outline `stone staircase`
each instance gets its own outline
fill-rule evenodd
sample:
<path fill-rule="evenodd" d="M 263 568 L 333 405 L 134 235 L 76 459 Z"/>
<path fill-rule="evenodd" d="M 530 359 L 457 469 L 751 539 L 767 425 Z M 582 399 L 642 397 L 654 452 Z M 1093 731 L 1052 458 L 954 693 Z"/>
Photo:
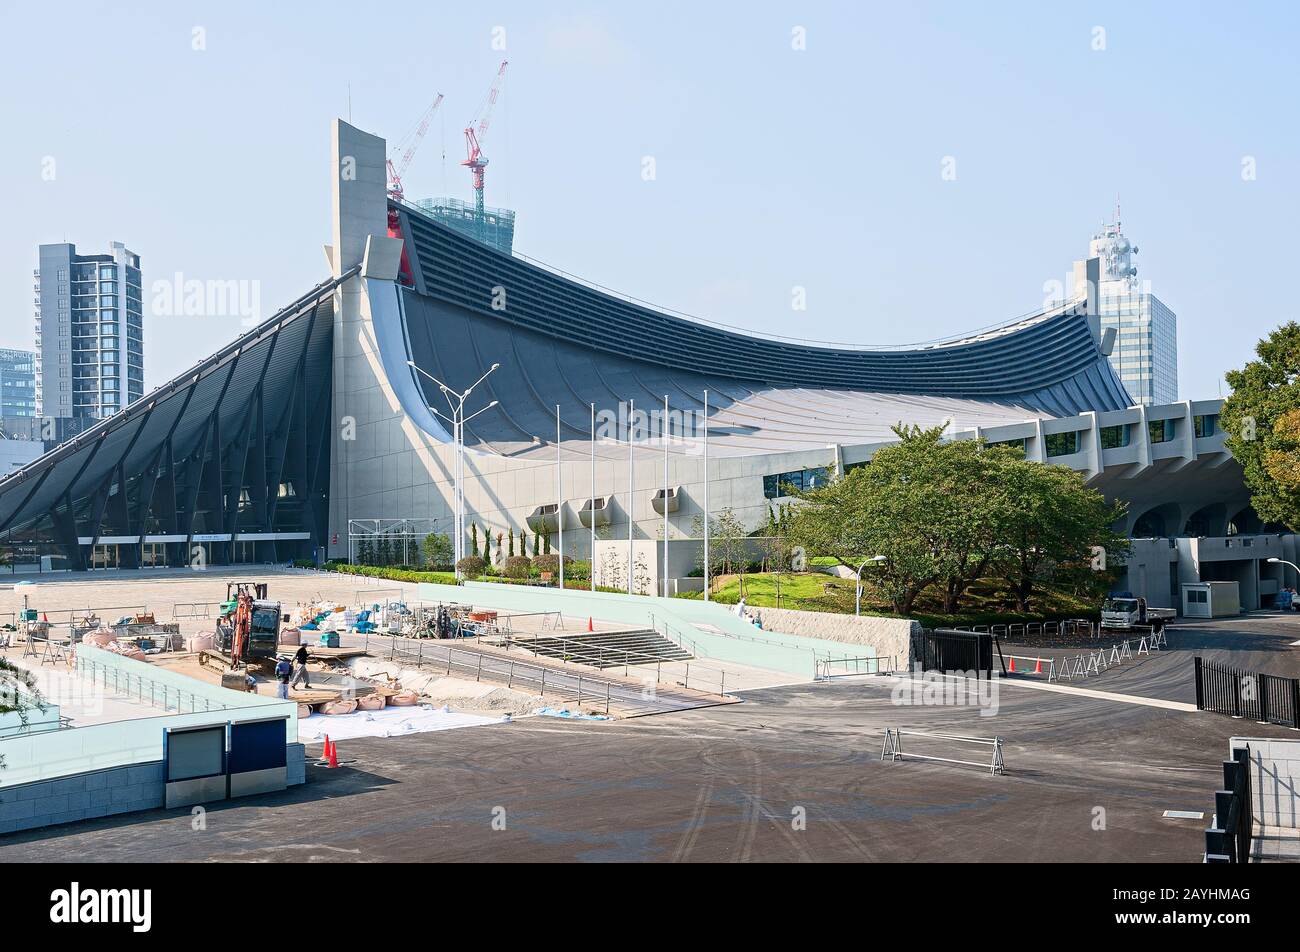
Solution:
<path fill-rule="evenodd" d="M 556 634 L 532 636 L 512 635 L 505 640 L 509 647 L 522 648 L 538 656 L 601 668 L 691 660 L 693 655 L 665 636 L 649 628 L 610 632 L 588 632 L 565 635 Z"/>

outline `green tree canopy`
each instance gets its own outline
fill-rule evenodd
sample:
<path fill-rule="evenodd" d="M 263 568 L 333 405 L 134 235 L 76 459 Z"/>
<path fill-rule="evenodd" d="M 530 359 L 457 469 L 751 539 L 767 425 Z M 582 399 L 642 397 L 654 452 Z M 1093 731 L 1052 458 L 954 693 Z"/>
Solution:
<path fill-rule="evenodd" d="M 1227 372 L 1225 378 L 1233 392 L 1223 405 L 1220 422 L 1227 435 L 1226 444 L 1243 469 L 1245 481 L 1252 494 L 1252 505 L 1261 520 L 1282 523 L 1294 530 L 1300 528 L 1300 325 L 1291 321 L 1277 329 L 1255 347 L 1258 359 L 1248 362 L 1244 368 Z"/>
<path fill-rule="evenodd" d="M 945 613 L 953 613 L 973 581 L 995 572 L 1015 579 L 1018 600 L 1025 606 L 1036 582 L 1058 561 L 1081 558 L 1099 544 L 1122 554 L 1123 542 L 1109 527 L 1123 512 L 1083 485 L 1082 477 L 1067 468 L 1027 462 L 1020 450 L 976 440 L 944 440 L 943 428 L 898 427 L 894 430 L 900 441 L 877 451 L 869 465 L 855 469 L 820 488 L 801 492 L 801 503 L 790 516 L 789 540 L 816 555 L 831 555 L 854 567 L 877 554 L 885 559 L 863 570 L 863 577 L 880 591 L 895 612 L 909 615 L 918 596 L 932 585 L 941 591 Z"/>

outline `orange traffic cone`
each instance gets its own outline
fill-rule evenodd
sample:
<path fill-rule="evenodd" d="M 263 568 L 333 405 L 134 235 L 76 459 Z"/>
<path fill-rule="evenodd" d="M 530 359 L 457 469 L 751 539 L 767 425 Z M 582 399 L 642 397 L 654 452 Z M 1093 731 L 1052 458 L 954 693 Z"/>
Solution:
<path fill-rule="evenodd" d="M 1041 657 L 1036 659 L 1036 664 L 1034 672 L 1036 674 L 1042 674 L 1042 661 Z"/>
<path fill-rule="evenodd" d="M 594 632 L 593 624 L 593 620 L 591 616 L 589 616 L 588 623 L 587 632 Z"/>
<path fill-rule="evenodd" d="M 336 745 L 332 744 L 328 755 L 328 768 L 336 768 L 339 766 Z"/>
<path fill-rule="evenodd" d="M 324 741 L 324 747 L 322 755 L 322 759 L 328 761 L 331 750 L 331 742 L 329 736 L 325 734 Z"/>
<path fill-rule="evenodd" d="M 1013 657 L 1009 659 L 1009 667 L 1008 669 L 1009 673 L 1014 673 L 1016 669 L 1015 668 L 1015 658 Z"/>

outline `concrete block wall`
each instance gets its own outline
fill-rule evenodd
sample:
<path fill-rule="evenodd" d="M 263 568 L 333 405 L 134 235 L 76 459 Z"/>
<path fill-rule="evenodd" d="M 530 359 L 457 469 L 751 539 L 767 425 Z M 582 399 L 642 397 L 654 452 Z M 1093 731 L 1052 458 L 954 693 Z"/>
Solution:
<path fill-rule="evenodd" d="M 1248 745 L 1250 752 L 1250 778 L 1255 824 L 1300 829 L 1300 740 L 1284 740 L 1264 738 L 1231 737 L 1225 759 L 1229 758 L 1233 749 Z"/>
<path fill-rule="evenodd" d="M 852 615 L 765 607 L 748 608 L 750 616 L 759 621 L 763 630 L 870 647 L 876 657 L 896 659 L 895 663 L 901 670 L 909 667 L 913 631 L 919 633 L 921 627 L 918 622 L 907 619 Z"/>
<path fill-rule="evenodd" d="M 162 808 L 165 803 L 165 777 L 163 761 L 111 768 L 0 789 L 0 835 L 107 816 Z M 305 748 L 300 742 L 287 745 L 287 777 L 289 786 L 305 783 Z"/>

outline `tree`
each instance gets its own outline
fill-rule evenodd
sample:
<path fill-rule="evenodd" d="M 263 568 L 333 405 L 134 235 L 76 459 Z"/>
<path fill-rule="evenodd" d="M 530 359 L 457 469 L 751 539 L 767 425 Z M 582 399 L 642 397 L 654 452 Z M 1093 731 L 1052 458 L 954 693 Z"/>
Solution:
<path fill-rule="evenodd" d="M 476 558 L 479 558 L 478 535 L 477 524 L 471 524 L 471 548 L 470 555 Z"/>
<path fill-rule="evenodd" d="M 884 556 L 864 579 L 877 588 L 897 614 L 910 614 L 920 593 L 933 586 L 939 590 L 945 613 L 955 613 L 971 583 L 991 572 L 1003 573 L 1014 584 L 1019 605 L 1026 608 L 1035 583 L 1057 564 L 1076 562 L 1100 544 L 1121 558 L 1125 542 L 1109 527 L 1124 511 L 1107 505 L 1100 493 L 1084 488 L 1081 477 L 1064 468 L 1029 462 L 1018 449 L 988 445 L 981 440 L 944 440 L 942 428 L 895 427 L 899 443 L 879 449 L 869 463 L 819 488 L 799 493 L 801 502 L 790 516 L 790 539 L 796 544 L 854 566 L 875 555 Z"/>
<path fill-rule="evenodd" d="M 1122 564 L 1130 549 L 1128 538 L 1111 528 L 1126 514 L 1123 503 L 1109 504 L 1100 493 L 1085 486 L 1083 475 L 1063 466 L 1018 462 L 1002 467 L 998 478 L 1010 503 L 998 517 L 1001 545 L 994 559 L 1019 612 L 1028 613 L 1031 609 L 1030 600 L 1036 585 L 1070 571 L 1108 569 Z"/>
<path fill-rule="evenodd" d="M 729 506 L 709 520 L 709 574 L 714 577 L 725 574 L 732 574 L 743 567 L 748 558 L 747 532 L 743 523 Z M 704 532 L 703 517 L 697 514 L 692 521 L 692 536 L 702 540 Z M 704 548 L 702 543 L 696 554 L 695 564 L 697 568 L 704 569 Z"/>
<path fill-rule="evenodd" d="M 809 550 L 834 556 L 853 566 L 874 555 L 885 556 L 873 569 L 870 578 L 896 613 L 909 615 L 919 594 L 932 584 L 946 583 L 945 602 L 960 596 L 962 560 L 971 558 L 976 530 L 958 510 L 969 504 L 959 482 L 959 457 L 967 450 L 947 450 L 960 444 L 942 442 L 943 427 L 924 429 L 900 426 L 893 428 L 901 442 L 878 450 L 868 465 L 851 471 L 819 488 L 799 492 L 802 503 L 791 515 L 791 540 Z"/>
<path fill-rule="evenodd" d="M 430 532 L 422 542 L 422 551 L 426 564 L 437 569 L 449 565 L 453 556 L 451 539 L 445 534 Z"/>
<path fill-rule="evenodd" d="M 35 674 L 0 656 L 0 714 L 16 713 L 22 726 L 29 724 L 29 715 L 32 710 L 43 712 L 47 709 L 47 704 L 38 689 Z M 5 766 L 4 756 L 0 753 L 0 770 Z"/>
<path fill-rule="evenodd" d="M 513 527 L 509 527 L 508 534 L 508 558 L 515 558 L 515 539 Z"/>
<path fill-rule="evenodd" d="M 1226 372 L 1225 378 L 1233 391 L 1222 407 L 1220 423 L 1227 436 L 1225 444 L 1242 467 L 1246 483 L 1252 494 L 1252 505 L 1261 520 L 1284 524 L 1293 530 L 1300 528 L 1300 325 L 1293 321 L 1278 328 L 1256 346 L 1257 360 L 1249 361 L 1243 369 Z"/>

